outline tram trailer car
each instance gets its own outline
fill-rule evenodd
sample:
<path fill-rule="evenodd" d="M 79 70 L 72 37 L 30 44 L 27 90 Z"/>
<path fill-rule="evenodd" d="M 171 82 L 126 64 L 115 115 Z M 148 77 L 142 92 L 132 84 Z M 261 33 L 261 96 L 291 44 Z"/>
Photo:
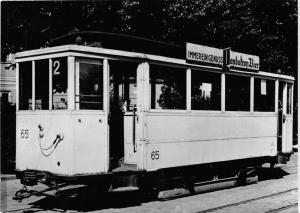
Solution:
<path fill-rule="evenodd" d="M 16 53 L 17 83 L 16 174 L 22 184 L 32 186 L 40 182 L 51 186 L 62 183 L 75 184 L 97 185 L 105 189 L 109 187 L 136 186 L 148 190 L 173 188 L 182 185 L 188 187 L 196 183 L 237 176 L 251 168 L 256 168 L 265 163 L 283 163 L 287 161 L 292 152 L 292 128 L 293 124 L 292 111 L 293 85 L 294 77 L 259 71 L 259 57 L 230 51 L 229 62 L 224 70 L 223 57 L 224 50 L 187 43 L 185 59 L 145 53 L 91 46 L 70 44 Z"/>

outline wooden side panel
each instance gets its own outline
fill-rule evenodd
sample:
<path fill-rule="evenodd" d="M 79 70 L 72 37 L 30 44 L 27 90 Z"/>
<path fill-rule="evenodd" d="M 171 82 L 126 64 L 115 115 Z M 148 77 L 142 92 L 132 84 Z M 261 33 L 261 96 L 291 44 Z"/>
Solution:
<path fill-rule="evenodd" d="M 275 156 L 277 148 L 277 139 L 276 135 L 277 127 L 276 123 L 277 119 L 277 115 L 233 115 L 215 114 L 207 115 L 179 114 L 175 115 L 159 113 L 149 113 L 147 117 L 146 139 L 147 138 L 146 148 L 147 170 L 155 170 L 160 168 L 180 166 L 230 160 L 256 157 L 263 156 Z"/>
<path fill-rule="evenodd" d="M 17 115 L 17 128 L 16 135 L 17 139 L 16 158 L 16 170 L 22 170 L 31 169 L 35 170 L 46 171 L 59 175 L 65 175 L 70 176 L 80 174 L 89 174 L 107 172 L 106 160 L 107 156 L 106 141 L 107 135 L 107 116 L 101 113 L 72 114 L 71 112 L 59 113 L 52 114 L 39 113 Z M 52 145 L 58 134 L 63 139 L 56 144 Z M 44 129 L 40 131 L 39 125 Z"/>
<path fill-rule="evenodd" d="M 282 150 L 283 153 L 290 153 L 292 152 L 293 140 L 293 119 L 292 115 L 286 115 L 285 121 L 283 125 L 283 129 L 282 136 L 283 139 Z"/>
<path fill-rule="evenodd" d="M 74 169 L 73 161 L 74 157 L 73 153 L 74 142 L 72 124 L 72 117 L 70 113 L 66 112 L 67 113 L 49 114 L 41 113 L 29 114 L 17 114 L 16 141 L 16 169 L 19 170 L 31 169 L 36 170 L 47 171 L 55 174 L 64 175 L 74 175 Z M 58 142 L 54 143 L 58 136 L 62 139 Z"/>

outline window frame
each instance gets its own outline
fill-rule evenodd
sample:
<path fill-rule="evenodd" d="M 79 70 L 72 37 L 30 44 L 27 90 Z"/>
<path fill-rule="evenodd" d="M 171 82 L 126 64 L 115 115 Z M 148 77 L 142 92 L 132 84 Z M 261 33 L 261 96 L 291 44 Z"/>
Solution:
<path fill-rule="evenodd" d="M 52 63 L 53 59 L 58 58 L 63 58 L 63 57 L 67 59 L 67 72 L 68 90 L 69 88 L 69 75 L 70 71 L 69 66 L 69 58 L 72 57 L 68 54 L 62 54 L 64 55 L 58 54 L 59 55 L 52 54 L 54 55 L 50 55 L 47 57 L 34 57 L 30 58 L 27 60 L 21 60 L 17 62 L 16 63 L 16 80 L 17 84 L 16 99 L 16 111 L 27 111 L 25 112 L 34 111 L 42 112 L 49 111 L 64 111 L 69 110 L 69 106 L 67 109 L 60 109 L 54 110 L 52 107 L 53 100 L 52 93 L 52 88 L 53 80 L 52 78 L 53 74 Z M 36 74 L 36 63 L 37 61 L 41 61 L 43 60 L 47 60 L 48 62 L 48 67 L 49 71 L 48 75 L 49 83 L 48 94 L 49 108 L 47 109 L 36 109 L 36 79 L 35 80 Z M 29 62 L 32 64 L 31 67 L 32 76 L 31 83 L 32 89 L 31 93 L 32 101 L 32 108 L 27 110 L 20 109 L 20 87 L 19 83 L 20 77 L 20 63 L 24 63 L 25 62 Z M 69 99 L 69 92 L 67 92 L 68 98 Z"/>
<path fill-rule="evenodd" d="M 82 112 L 82 111 L 97 112 L 104 112 L 105 110 L 105 103 L 104 96 L 106 95 L 105 92 L 105 86 L 104 81 L 106 81 L 105 76 L 104 58 L 99 58 L 81 57 L 75 57 L 74 68 L 75 66 L 74 79 L 74 110 Z M 102 100 L 103 98 L 102 103 L 103 104 L 102 109 L 80 109 L 80 63 L 91 64 L 98 65 L 102 65 Z"/>
<path fill-rule="evenodd" d="M 253 79 L 254 75 L 252 75 L 241 73 L 236 73 L 230 72 L 225 74 L 225 78 L 224 97 L 225 101 L 224 110 L 225 112 L 234 113 L 243 113 L 241 114 L 249 113 L 253 113 L 252 108 L 253 110 L 253 102 L 251 100 L 252 93 L 254 96 L 254 87 L 252 86 L 251 79 L 252 77 Z M 227 76 L 232 76 L 245 77 L 249 78 L 249 110 L 226 110 L 227 102 L 227 96 L 226 92 L 227 90 L 227 86 L 228 82 L 225 80 L 227 80 Z"/>
<path fill-rule="evenodd" d="M 186 66 L 181 66 L 177 64 L 160 63 L 150 62 L 149 63 L 149 74 L 148 78 L 149 90 L 148 96 L 149 102 L 149 112 L 165 113 L 169 113 L 180 114 L 190 112 L 190 105 L 191 99 L 189 98 L 190 96 L 190 88 L 189 84 L 190 82 L 188 79 L 189 75 L 189 71 L 187 71 L 191 68 Z M 151 73 L 151 65 L 158 66 L 166 67 L 171 69 L 173 68 L 178 69 L 182 69 L 182 71 L 179 71 L 179 72 L 183 72 L 184 69 L 185 75 L 185 109 L 153 109 L 151 106 L 151 82 L 150 83 L 151 77 L 150 79 Z M 175 71 L 176 72 L 179 70 Z"/>
<path fill-rule="evenodd" d="M 51 60 L 52 58 L 61 57 L 68 57 L 68 68 L 68 82 L 70 82 L 70 76 L 74 78 L 75 66 L 75 62 L 74 58 L 81 57 L 85 57 L 93 59 L 112 60 L 129 60 L 140 62 L 140 63 L 144 62 L 151 64 L 165 65 L 167 66 L 184 68 L 186 70 L 192 69 L 194 70 L 203 69 L 209 72 L 220 72 L 222 76 L 221 79 L 222 82 L 221 87 L 221 111 L 215 111 L 195 110 L 191 111 L 188 104 L 191 100 L 188 95 L 189 83 L 190 79 L 186 78 L 187 84 L 186 97 L 187 101 L 186 106 L 186 110 L 174 110 L 174 113 L 196 113 L 205 114 L 209 113 L 240 114 L 250 114 L 273 113 L 271 112 L 255 112 L 251 111 L 251 99 L 250 102 L 250 111 L 225 111 L 225 102 L 223 99 L 227 98 L 223 94 L 225 91 L 224 77 L 229 74 L 232 75 L 247 76 L 251 78 L 256 77 L 269 78 L 278 82 L 280 81 L 289 82 L 294 86 L 294 78 L 290 76 L 286 76 L 278 74 L 263 72 L 246 72 L 232 69 L 228 72 L 224 72 L 219 68 L 209 66 L 190 64 L 186 60 L 164 57 L 158 55 L 140 54 L 134 52 L 122 51 L 102 48 L 100 52 L 93 47 L 86 47 L 75 45 L 70 45 L 63 47 L 54 47 L 26 52 L 17 53 L 16 58 L 16 82 L 17 86 L 16 95 L 16 108 L 19 112 L 19 63 L 36 60 L 47 59 Z M 75 110 L 75 104 L 75 95 L 74 88 L 75 90 L 74 80 L 72 85 L 68 84 L 69 89 L 74 91 L 68 91 L 68 110 Z M 148 99 L 146 102 L 145 107 L 150 111 L 158 111 L 172 113 L 171 110 L 165 110 L 151 109 Z M 275 98 L 278 99 L 278 83 L 276 83 L 277 87 L 275 90 Z M 275 99 L 275 111 L 278 111 L 276 105 L 278 101 Z M 49 110 L 51 110 L 52 103 L 49 103 Z M 254 87 L 250 87 L 250 95 L 252 91 Z M 69 60 L 70 58 L 73 58 L 73 65 L 71 60 Z M 73 70 L 73 76 L 71 76 L 71 70 Z M 21 110 L 28 112 L 33 110 Z M 103 107 L 107 109 L 106 103 Z M 52 78 L 49 84 L 52 85 Z M 48 92 L 52 92 L 50 88 Z M 149 95 L 146 91 L 145 95 Z M 73 104 L 73 108 L 69 106 Z M 43 112 L 47 110 L 39 110 Z M 103 100 L 106 101 L 107 97 Z M 143 98 L 138 101 L 144 100 Z M 52 74 L 52 71 L 48 72 Z M 50 98 L 48 102 L 51 102 Z M 54 111 L 60 111 L 59 109 Z M 147 90 L 149 89 L 146 85 Z"/>
<path fill-rule="evenodd" d="M 16 111 L 22 111 L 26 112 L 33 111 L 33 99 L 35 91 L 34 88 L 33 83 L 34 85 L 34 81 L 32 81 L 34 78 L 33 72 L 34 72 L 33 64 L 33 60 L 25 60 L 16 63 L 16 82 L 17 86 L 16 91 Z M 20 95 L 20 88 L 21 90 L 20 83 L 20 63 L 30 63 L 31 65 L 31 95 L 32 103 L 31 109 L 20 109 L 20 104 L 21 104 L 20 100 L 19 100 L 21 96 Z"/>
<path fill-rule="evenodd" d="M 192 90 L 192 84 L 193 80 L 192 77 L 192 73 L 193 71 L 205 73 L 210 73 L 220 75 L 220 109 L 218 110 L 210 110 L 204 109 L 206 110 L 198 109 L 192 109 L 192 91 L 190 91 L 190 96 L 189 100 L 190 106 L 190 111 L 195 113 L 198 112 L 213 113 L 217 113 L 222 112 L 222 74 L 224 74 L 220 71 L 212 70 L 213 71 L 208 71 L 201 69 L 196 69 L 194 68 L 189 70 L 191 70 L 190 80 L 190 84 L 189 89 Z"/>
<path fill-rule="evenodd" d="M 46 111 L 51 109 L 52 107 L 52 101 L 50 103 L 50 99 L 52 100 L 52 78 L 51 78 L 49 78 L 50 74 L 50 71 L 52 72 L 52 68 L 51 70 L 50 69 L 50 68 L 52 64 L 50 61 L 52 58 L 48 58 L 50 59 L 42 59 L 34 60 L 34 100 L 35 106 L 34 110 L 39 111 Z M 36 109 L 36 75 L 36 66 L 37 62 L 42 61 L 44 61 L 42 60 L 48 61 L 48 92 L 48 109 Z M 51 84 L 51 90 L 50 87 L 50 82 Z M 51 77 L 52 77 L 52 73 L 51 74 Z"/>
<path fill-rule="evenodd" d="M 286 98 L 286 115 L 293 115 L 293 88 L 294 84 L 289 82 L 286 82 L 286 89 L 287 93 Z M 289 92 L 289 86 L 290 88 L 290 95 Z"/>
<path fill-rule="evenodd" d="M 51 84 L 51 91 L 49 87 L 49 92 L 51 96 L 51 109 L 49 108 L 50 110 L 57 111 L 65 111 L 70 110 L 72 109 L 72 105 L 71 94 L 70 90 L 72 90 L 72 80 L 70 80 L 74 75 L 71 71 L 72 63 L 70 63 L 70 58 L 72 58 L 72 56 L 69 55 L 65 56 L 54 56 L 50 58 L 49 59 L 49 73 L 51 68 L 51 79 L 49 79 L 49 81 Z M 67 89 L 66 93 L 67 97 L 67 108 L 59 109 L 53 109 L 53 59 L 59 59 L 57 58 L 62 59 L 60 58 L 64 58 L 66 59 L 67 73 Z M 51 58 L 51 62 L 50 60 Z"/>
<path fill-rule="evenodd" d="M 280 87 L 276 88 L 276 83 L 277 85 L 276 81 L 278 81 L 274 78 L 270 78 L 261 76 L 254 76 L 253 83 L 253 89 L 252 87 L 253 93 L 253 101 L 252 105 L 253 104 L 252 108 L 254 113 L 270 113 L 272 114 L 277 112 L 277 109 L 275 108 L 278 108 L 276 102 L 278 102 L 278 98 L 275 96 L 278 96 L 277 92 L 275 91 L 280 89 L 278 88 Z M 255 110 L 255 81 L 256 79 L 269 81 L 273 81 L 274 83 L 274 110 L 272 111 L 267 111 Z"/>

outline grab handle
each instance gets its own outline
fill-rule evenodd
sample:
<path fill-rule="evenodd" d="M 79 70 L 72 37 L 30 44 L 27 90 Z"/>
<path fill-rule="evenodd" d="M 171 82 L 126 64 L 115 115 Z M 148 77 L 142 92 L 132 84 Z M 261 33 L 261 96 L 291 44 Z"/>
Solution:
<path fill-rule="evenodd" d="M 135 139 L 136 125 L 136 121 L 135 123 L 136 117 L 136 105 L 134 105 L 133 108 L 133 150 L 135 154 L 136 150 L 136 143 Z"/>

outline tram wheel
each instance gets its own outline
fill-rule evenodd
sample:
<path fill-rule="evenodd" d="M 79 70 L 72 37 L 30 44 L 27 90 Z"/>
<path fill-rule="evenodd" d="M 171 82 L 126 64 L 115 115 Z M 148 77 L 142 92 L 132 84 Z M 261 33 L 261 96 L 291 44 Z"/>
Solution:
<path fill-rule="evenodd" d="M 159 190 L 155 189 L 157 188 L 152 188 L 146 187 L 145 188 L 141 188 L 139 189 L 142 197 L 143 197 L 143 200 L 148 201 L 156 200 L 157 199 L 159 194 Z"/>
<path fill-rule="evenodd" d="M 141 177 L 139 180 L 139 185 L 138 183 L 139 191 L 141 194 L 141 195 L 145 201 L 149 201 L 154 200 L 158 198 L 159 191 L 154 185 L 150 178 L 145 177 Z"/>
<path fill-rule="evenodd" d="M 105 194 L 107 194 L 111 185 L 110 181 L 105 183 L 95 183 L 88 185 L 81 190 L 78 195 L 79 202 L 86 203 L 94 204 L 98 202 L 100 198 L 106 197 L 105 196 Z"/>

